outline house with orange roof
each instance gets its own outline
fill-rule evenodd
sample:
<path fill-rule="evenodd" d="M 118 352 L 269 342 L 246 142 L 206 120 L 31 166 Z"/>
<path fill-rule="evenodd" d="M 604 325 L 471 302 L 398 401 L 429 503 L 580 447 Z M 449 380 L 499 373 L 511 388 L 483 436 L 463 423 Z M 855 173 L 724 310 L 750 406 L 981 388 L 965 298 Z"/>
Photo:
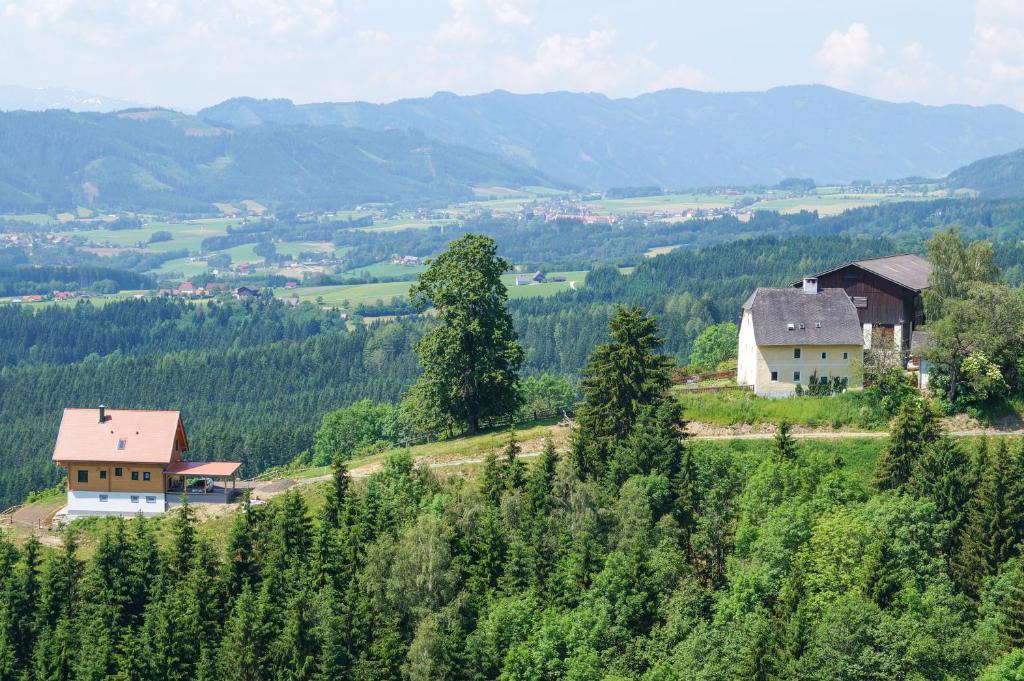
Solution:
<path fill-rule="evenodd" d="M 102 405 L 94 409 L 65 408 L 52 459 L 67 471 L 67 507 L 63 514 L 69 518 L 93 515 L 156 515 L 180 503 L 187 496 L 190 502 L 228 503 L 236 493 L 235 484 L 240 463 L 223 461 L 184 461 L 182 455 L 190 449 L 179 411 L 108 409 Z"/>

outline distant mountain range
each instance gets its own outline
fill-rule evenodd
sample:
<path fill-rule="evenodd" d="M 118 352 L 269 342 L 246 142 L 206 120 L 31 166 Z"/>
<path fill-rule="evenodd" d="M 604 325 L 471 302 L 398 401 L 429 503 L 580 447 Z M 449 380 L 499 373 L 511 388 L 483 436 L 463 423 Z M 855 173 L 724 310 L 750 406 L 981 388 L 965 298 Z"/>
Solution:
<path fill-rule="evenodd" d="M 795 86 L 750 93 L 710 93 L 676 89 L 616 100 L 599 94 L 556 93 L 521 95 L 500 91 L 467 97 L 442 92 L 426 99 L 407 99 L 385 104 L 354 102 L 297 105 L 288 100 L 231 99 L 198 113 L 207 122 L 242 129 L 268 123 L 321 126 L 328 125 L 357 126 L 371 130 L 414 129 L 440 141 L 463 145 L 529 165 L 549 176 L 586 188 L 656 185 L 667 188 L 774 183 L 786 177 L 812 177 L 819 183 L 914 176 L 941 177 L 963 164 L 1024 146 L 1024 113 L 1002 106 L 975 107 L 956 105 L 938 107 L 885 102 L 821 86 Z"/>
<path fill-rule="evenodd" d="M 51 87 L 45 88 L 31 88 L 14 85 L 0 85 L 0 111 L 14 111 L 18 110 L 37 111 L 52 109 L 63 109 L 79 112 L 110 112 L 140 106 L 139 102 L 118 99 L 72 89 Z"/>
<path fill-rule="evenodd" d="M 1024 148 L 1008 153 L 979 160 L 951 173 L 948 179 L 949 186 L 956 189 L 971 189 L 976 191 L 982 196 L 988 198 L 1024 198 Z"/>
<path fill-rule="evenodd" d="M 177 212 L 211 212 L 213 202 L 232 202 L 250 199 L 276 209 L 335 209 L 366 202 L 446 203 L 473 197 L 472 186 L 490 184 L 517 186 L 540 184 L 552 186 L 558 183 L 525 164 L 468 148 L 428 139 L 422 133 L 399 130 L 374 131 L 338 126 L 306 126 L 264 125 L 237 130 L 225 129 L 199 119 L 165 109 L 140 109 L 104 114 L 61 111 L 0 113 L 0 213 L 17 213 L 86 206 L 107 209 L 162 210 Z"/>

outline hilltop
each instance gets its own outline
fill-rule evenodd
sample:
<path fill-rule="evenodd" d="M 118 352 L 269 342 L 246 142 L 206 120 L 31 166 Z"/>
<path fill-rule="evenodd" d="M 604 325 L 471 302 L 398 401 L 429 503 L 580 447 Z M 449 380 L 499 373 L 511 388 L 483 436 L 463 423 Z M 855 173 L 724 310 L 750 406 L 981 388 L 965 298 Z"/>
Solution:
<path fill-rule="evenodd" d="M 0 212 L 43 212 L 85 206 L 95 209 L 213 213 L 213 203 L 251 200 L 275 209 L 307 210 L 340 208 L 368 202 L 399 202 L 416 200 L 419 204 L 440 203 L 471 197 L 473 185 L 493 183 L 513 186 L 551 183 L 541 173 L 522 164 L 408 131 L 374 131 L 334 126 L 263 125 L 239 130 L 225 129 L 191 116 L 164 109 L 136 109 L 107 114 L 60 111 L 0 113 Z"/>
<path fill-rule="evenodd" d="M 619 186 L 654 185 L 671 188 L 728 185 L 772 184 L 788 177 L 811 177 L 824 182 L 916 176 L 941 177 L 960 165 L 1024 145 L 1024 114 L 1007 107 L 935 106 L 881 101 L 822 86 L 790 86 L 761 92 L 715 93 L 673 89 L 616 100 L 600 94 L 561 92 L 523 95 L 500 91 L 466 97 L 442 92 L 428 98 L 399 100 L 392 103 L 332 102 L 297 105 L 288 100 L 231 99 L 199 112 L 201 119 L 238 129 L 267 124 L 360 126 L 371 130 L 414 129 L 438 140 L 467 146 L 528 164 L 542 172 L 580 186 L 601 189 Z"/>

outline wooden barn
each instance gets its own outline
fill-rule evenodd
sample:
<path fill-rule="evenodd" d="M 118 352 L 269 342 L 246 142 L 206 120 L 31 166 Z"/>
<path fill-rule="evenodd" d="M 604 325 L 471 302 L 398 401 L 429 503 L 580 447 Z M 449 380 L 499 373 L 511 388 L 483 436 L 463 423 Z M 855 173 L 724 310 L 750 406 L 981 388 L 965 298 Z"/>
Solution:
<path fill-rule="evenodd" d="M 881 258 L 853 261 L 794 283 L 795 287 L 805 286 L 808 281 L 815 282 L 819 289 L 841 288 L 849 295 L 857 311 L 863 331 L 865 349 L 891 347 L 903 351 L 908 350 L 913 331 L 925 323 L 921 294 L 928 286 L 932 267 L 926 259 L 914 254 L 901 254 Z"/>

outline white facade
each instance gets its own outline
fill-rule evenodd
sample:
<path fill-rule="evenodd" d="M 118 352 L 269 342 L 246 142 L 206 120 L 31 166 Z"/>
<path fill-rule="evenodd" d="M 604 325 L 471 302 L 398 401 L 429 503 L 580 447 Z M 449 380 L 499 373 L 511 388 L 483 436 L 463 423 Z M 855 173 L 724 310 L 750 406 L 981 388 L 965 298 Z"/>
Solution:
<path fill-rule="evenodd" d="M 738 338 L 737 384 L 752 386 L 756 385 L 758 360 L 759 355 L 753 327 L 752 313 L 749 309 L 743 311 Z"/>
<path fill-rule="evenodd" d="M 68 503 L 66 513 L 69 518 L 85 516 L 108 515 L 122 515 L 131 516 L 141 512 L 145 515 L 156 515 L 162 513 L 166 510 L 166 499 L 164 493 L 97 492 L 93 491 L 75 491 L 69 490 L 67 494 Z"/>

